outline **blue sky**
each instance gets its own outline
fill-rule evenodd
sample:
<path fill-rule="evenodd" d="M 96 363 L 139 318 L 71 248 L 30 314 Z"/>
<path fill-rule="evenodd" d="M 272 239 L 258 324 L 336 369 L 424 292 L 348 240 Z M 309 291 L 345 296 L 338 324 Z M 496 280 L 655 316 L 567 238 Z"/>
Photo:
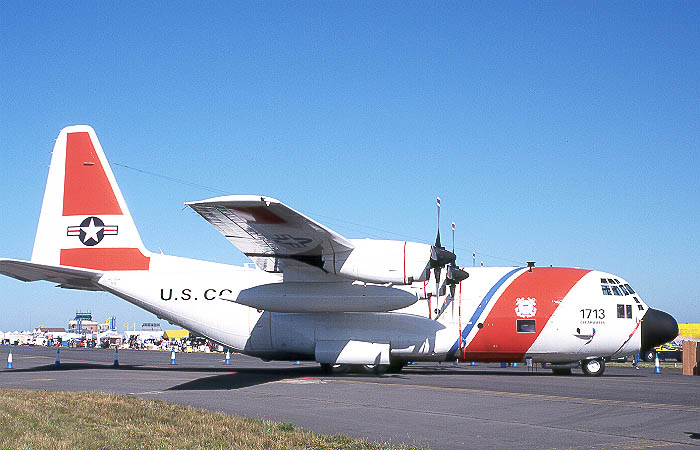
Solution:
<path fill-rule="evenodd" d="M 525 262 L 604 269 L 627 279 L 651 306 L 670 312 L 681 322 L 700 322 L 700 300 L 696 281 L 700 258 L 700 193 L 698 144 L 700 140 L 700 8 L 696 2 L 496 2 L 144 2 L 1 2 L 0 7 L 0 195 L 0 256 L 29 259 L 53 143 L 61 127 L 89 123 L 99 136 L 146 245 L 151 251 L 237 264 L 248 260 L 183 203 L 226 193 L 271 195 L 349 237 L 374 237 L 434 241 L 436 194 L 442 197 L 442 236 L 449 247 L 449 221 L 456 221 L 458 262 L 469 267 L 473 249 L 487 265 L 517 265 Z M 77 310 L 90 309 L 98 320 L 115 314 L 119 323 L 153 321 L 153 316 L 107 294 L 64 291 L 45 283 L 25 284 L 3 276 L 0 280 L 0 330 L 65 325 Z"/>

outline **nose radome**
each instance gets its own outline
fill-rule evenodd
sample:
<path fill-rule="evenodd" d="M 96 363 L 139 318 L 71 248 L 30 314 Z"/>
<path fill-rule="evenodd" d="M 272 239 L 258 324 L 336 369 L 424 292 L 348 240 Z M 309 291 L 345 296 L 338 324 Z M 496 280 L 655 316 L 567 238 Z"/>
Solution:
<path fill-rule="evenodd" d="M 641 326 L 641 350 L 643 352 L 670 341 L 674 339 L 678 336 L 678 325 L 675 319 L 669 314 L 659 310 L 649 308 L 643 318 Z"/>

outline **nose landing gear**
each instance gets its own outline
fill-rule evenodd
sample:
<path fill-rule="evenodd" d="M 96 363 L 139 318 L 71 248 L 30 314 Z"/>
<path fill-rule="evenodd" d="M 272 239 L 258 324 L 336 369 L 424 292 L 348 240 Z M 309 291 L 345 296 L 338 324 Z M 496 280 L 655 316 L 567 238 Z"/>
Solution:
<path fill-rule="evenodd" d="M 587 376 L 591 376 L 595 377 L 600 376 L 604 373 L 605 369 L 605 362 L 602 358 L 600 359 L 592 359 L 581 361 L 581 366 L 583 373 Z"/>

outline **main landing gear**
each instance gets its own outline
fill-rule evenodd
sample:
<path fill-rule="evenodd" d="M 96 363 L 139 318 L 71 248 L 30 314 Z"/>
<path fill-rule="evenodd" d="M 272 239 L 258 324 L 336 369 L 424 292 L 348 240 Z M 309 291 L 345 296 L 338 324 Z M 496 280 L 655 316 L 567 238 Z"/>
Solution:
<path fill-rule="evenodd" d="M 338 364 L 329 364 L 325 363 L 321 364 L 321 370 L 326 375 L 341 375 L 353 372 L 353 373 L 379 375 L 380 376 L 386 373 L 399 373 L 406 364 L 403 362 L 392 362 L 389 364 Z"/>
<path fill-rule="evenodd" d="M 579 361 L 579 365 L 586 376 L 597 377 L 602 375 L 605 370 L 605 361 L 601 358 L 596 358 Z M 572 366 L 576 367 L 574 362 L 569 364 L 552 365 L 552 373 L 555 375 L 559 375 L 570 376 L 572 373 Z"/>

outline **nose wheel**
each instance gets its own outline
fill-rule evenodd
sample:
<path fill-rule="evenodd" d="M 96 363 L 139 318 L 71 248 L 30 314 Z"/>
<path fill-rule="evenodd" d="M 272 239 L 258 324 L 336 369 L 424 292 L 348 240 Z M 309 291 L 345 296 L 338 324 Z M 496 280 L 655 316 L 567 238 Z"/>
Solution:
<path fill-rule="evenodd" d="M 583 373 L 587 376 L 591 376 L 595 377 L 600 376 L 604 373 L 605 369 L 605 361 L 602 359 L 590 359 L 581 362 L 581 366 Z"/>

